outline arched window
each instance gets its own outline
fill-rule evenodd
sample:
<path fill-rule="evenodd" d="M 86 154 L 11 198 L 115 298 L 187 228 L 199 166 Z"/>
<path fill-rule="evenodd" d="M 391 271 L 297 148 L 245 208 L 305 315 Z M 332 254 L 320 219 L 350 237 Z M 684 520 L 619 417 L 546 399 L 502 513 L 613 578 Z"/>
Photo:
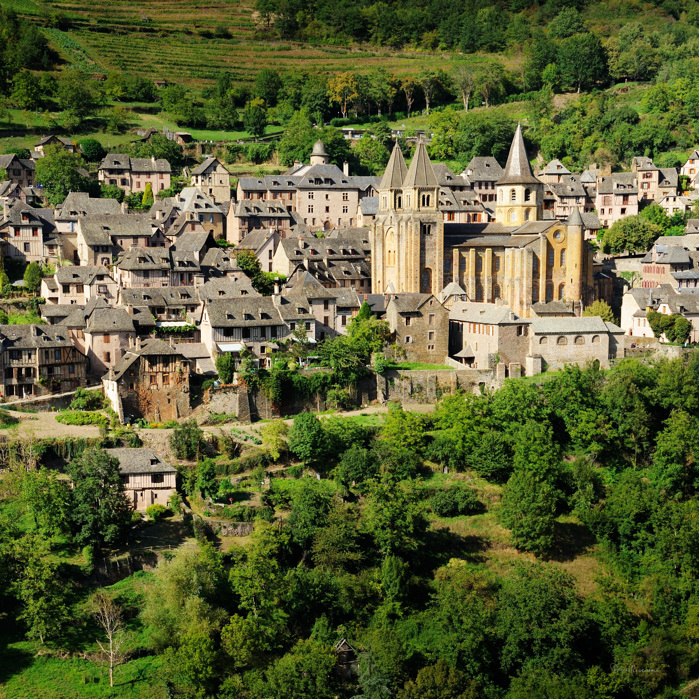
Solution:
<path fill-rule="evenodd" d="M 554 251 L 552 248 L 549 248 L 548 253 L 548 265 L 549 267 L 553 267 L 555 262 Z"/>
<path fill-rule="evenodd" d="M 547 345 L 548 343 L 548 337 L 545 336 L 540 338 L 539 343 L 541 345 Z"/>
<path fill-rule="evenodd" d="M 493 295 L 494 299 L 500 299 L 500 289 L 499 285 L 495 284 L 493 288 Z"/>
<path fill-rule="evenodd" d="M 600 336 L 598 335 L 593 335 L 591 342 L 594 344 L 600 343 Z"/>
<path fill-rule="evenodd" d="M 558 298 L 559 300 L 563 300 L 565 296 L 565 284 L 561 283 L 558 288 Z"/>
<path fill-rule="evenodd" d="M 553 301 L 553 285 L 551 284 L 547 284 L 546 289 L 546 301 L 548 302 Z"/>
<path fill-rule="evenodd" d="M 575 337 L 574 342 L 577 345 L 581 345 L 585 344 L 584 337 L 579 335 Z"/>
<path fill-rule="evenodd" d="M 482 269 L 482 258 L 479 254 L 476 257 L 476 271 L 481 273 Z"/>
<path fill-rule="evenodd" d="M 476 286 L 476 301 L 483 301 L 483 288 L 480 284 Z"/>
<path fill-rule="evenodd" d="M 432 293 L 432 270 L 427 267 L 423 269 L 421 277 L 421 286 L 420 293 Z"/>
<path fill-rule="evenodd" d="M 531 190 L 527 188 L 526 190 L 525 188 L 525 202 L 527 202 L 531 201 Z"/>
<path fill-rule="evenodd" d="M 532 302 L 536 304 L 539 300 L 539 288 L 538 283 L 535 283 L 533 287 L 532 288 Z"/>
<path fill-rule="evenodd" d="M 533 274 L 538 274 L 539 272 L 539 259 L 537 255 L 533 253 L 532 260 L 532 270 Z"/>
<path fill-rule="evenodd" d="M 516 203 L 516 191 L 514 188 L 510 190 L 510 201 L 514 203 L 515 201 Z"/>
<path fill-rule="evenodd" d="M 500 270 L 500 264 L 501 264 L 500 260 L 500 256 L 495 255 L 497 256 L 494 256 L 494 271 L 497 272 Z"/>
<path fill-rule="evenodd" d="M 557 339 L 557 345 L 567 345 L 568 342 L 566 337 L 564 336 L 559 336 Z"/>
<path fill-rule="evenodd" d="M 396 194 L 396 208 L 402 208 L 402 197 L 399 193 L 397 196 Z"/>
<path fill-rule="evenodd" d="M 562 267 L 565 266 L 566 262 L 566 250 L 562 249 L 560 253 L 560 264 Z"/>
<path fill-rule="evenodd" d="M 509 214 L 509 218 L 510 222 L 515 222 L 517 217 L 516 212 L 515 210 L 510 210 Z"/>
<path fill-rule="evenodd" d="M 524 215 L 524 219 L 525 221 L 529 221 L 530 219 L 530 210 L 528 209 L 526 209 Z"/>
<path fill-rule="evenodd" d="M 422 194 L 421 199 L 421 205 L 424 207 L 429 207 L 431 199 L 429 194 Z"/>
<path fill-rule="evenodd" d="M 445 272 L 451 272 L 452 266 L 452 260 L 449 256 L 445 258 L 444 262 L 444 266 Z"/>

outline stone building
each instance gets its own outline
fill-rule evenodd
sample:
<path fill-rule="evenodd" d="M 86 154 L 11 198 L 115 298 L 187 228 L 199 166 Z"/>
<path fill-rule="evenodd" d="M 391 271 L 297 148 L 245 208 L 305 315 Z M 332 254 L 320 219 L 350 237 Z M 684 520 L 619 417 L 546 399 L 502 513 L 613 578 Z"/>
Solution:
<path fill-rule="evenodd" d="M 381 182 L 378 214 L 372 228 L 372 293 L 419 293 L 437 295 L 451 282 L 458 284 L 472 301 L 505 304 L 524 317 L 528 316 L 531 305 L 541 300 L 563 300 L 580 313 L 583 306 L 592 301 L 594 293 L 592 251 L 584 239 L 584 226 L 579 210 L 574 210 L 568 221 L 542 220 L 543 185 L 533 174 L 527 158 L 519 126 L 512 143 L 505 170 L 496 183 L 495 223 L 465 224 L 444 222 L 438 208 L 438 184 L 424 145 L 419 144 L 408 171 L 400 151 L 395 147 Z"/>
<path fill-rule="evenodd" d="M 191 185 L 198 188 L 203 192 L 213 199 L 216 204 L 227 204 L 231 198 L 230 175 L 224 165 L 216 157 L 210 157 L 191 171 Z"/>
<path fill-rule="evenodd" d="M 439 364 L 443 363 L 448 354 L 449 330 L 449 313 L 432 294 L 391 294 L 386 304 L 385 318 L 394 334 L 395 341 L 405 352 L 407 361 Z"/>
<path fill-rule="evenodd" d="M 101 163 L 98 170 L 98 181 L 106 185 L 115 185 L 124 190 L 127 194 L 134 193 L 141 193 L 145 191 L 147 182 L 151 184 L 151 188 L 154 195 L 161 191 L 170 187 L 171 181 L 171 168 L 169 163 L 166 159 L 145 158 L 132 158 L 123 154 L 108 154 Z"/>
<path fill-rule="evenodd" d="M 93 298 L 102 298 L 111 304 L 116 302 L 118 285 L 108 269 L 103 266 L 84 266 L 70 266 L 58 267 L 53 276 L 42 278 L 40 294 L 50 304 L 74 304 L 83 305 Z"/>
<path fill-rule="evenodd" d="M 137 341 L 137 345 L 126 351 L 122 357 L 102 379 L 105 395 L 122 422 L 142 418 L 157 422 L 164 422 L 191 414 L 189 383 L 190 377 L 190 362 L 176 349 L 159 339 L 150 339 L 142 342 Z"/>
<path fill-rule="evenodd" d="M 109 455 L 119 461 L 119 470 L 124 486 L 125 493 L 131 502 L 134 510 L 145 511 L 148 506 L 155 504 L 166 506 L 171 495 L 176 492 L 176 469 L 162 459 L 154 449 L 140 448 L 117 448 L 105 450 Z"/>
<path fill-rule="evenodd" d="M 0 327 L 0 337 L 3 359 L 3 397 L 8 398 L 22 398 L 50 393 L 69 391 L 86 384 L 86 356 L 73 346 L 67 328 L 59 325 L 10 325 Z"/>
<path fill-rule="evenodd" d="M 0 221 L 0 238 L 2 242 L 4 255 L 23 262 L 56 262 L 59 256 L 59 250 L 53 210 L 49 209 L 36 209 L 20 200 L 13 200 L 13 204 L 4 206 L 3 211 L 3 217 Z"/>

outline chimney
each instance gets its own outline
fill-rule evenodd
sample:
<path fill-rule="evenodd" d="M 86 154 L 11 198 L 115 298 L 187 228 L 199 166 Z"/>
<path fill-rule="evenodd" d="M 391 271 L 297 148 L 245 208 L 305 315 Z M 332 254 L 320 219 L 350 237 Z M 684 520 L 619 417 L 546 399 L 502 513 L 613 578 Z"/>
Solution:
<path fill-rule="evenodd" d="M 154 156 L 151 156 L 152 165 L 153 164 L 155 164 L 156 160 Z"/>
<path fill-rule="evenodd" d="M 127 214 L 128 212 L 128 205 L 126 201 L 123 201 L 121 204 L 121 209 L 123 214 Z"/>
<path fill-rule="evenodd" d="M 159 208 L 156 212 L 156 220 L 160 220 L 163 218 L 163 214 L 164 212 L 160 209 Z"/>
<path fill-rule="evenodd" d="M 273 295 L 276 296 L 280 295 L 280 287 L 278 282 L 275 282 L 274 284 L 274 288 Z"/>
<path fill-rule="evenodd" d="M 343 164 L 343 173 L 345 176 L 349 176 L 349 165 L 347 161 L 344 161 Z"/>

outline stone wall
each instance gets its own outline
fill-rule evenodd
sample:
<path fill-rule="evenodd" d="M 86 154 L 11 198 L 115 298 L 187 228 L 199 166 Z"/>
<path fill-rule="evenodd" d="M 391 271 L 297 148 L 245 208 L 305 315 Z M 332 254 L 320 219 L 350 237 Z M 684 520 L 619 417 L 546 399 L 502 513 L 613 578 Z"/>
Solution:
<path fill-rule="evenodd" d="M 465 369 L 460 371 L 432 370 L 391 370 L 376 378 L 380 396 L 383 401 L 390 400 L 398 400 L 403 402 L 422 403 L 435 403 L 444 395 L 453 393 L 458 389 L 470 392 L 478 393 L 481 386 L 489 387 L 494 385 L 492 371 L 473 370 Z"/>

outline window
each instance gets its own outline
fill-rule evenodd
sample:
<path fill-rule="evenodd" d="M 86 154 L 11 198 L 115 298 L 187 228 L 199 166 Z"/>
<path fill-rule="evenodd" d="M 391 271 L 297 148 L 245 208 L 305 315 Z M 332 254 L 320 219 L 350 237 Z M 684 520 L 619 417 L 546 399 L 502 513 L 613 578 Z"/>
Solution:
<path fill-rule="evenodd" d="M 428 317 L 428 324 L 430 325 L 434 325 L 435 323 L 435 318 L 436 318 L 435 314 L 429 314 Z"/>
<path fill-rule="evenodd" d="M 428 341 L 434 341 L 435 337 L 435 332 L 433 331 L 429 331 L 428 334 Z"/>
<path fill-rule="evenodd" d="M 344 328 L 347 324 L 347 317 L 346 315 L 342 315 L 341 318 L 341 324 Z"/>
<path fill-rule="evenodd" d="M 343 214 L 347 214 L 348 212 L 348 206 L 343 206 L 342 208 L 342 212 Z"/>
<path fill-rule="evenodd" d="M 525 193 L 524 197 L 526 203 L 527 202 L 531 201 L 531 192 L 529 188 L 525 189 Z"/>
<path fill-rule="evenodd" d="M 514 203 L 515 201 L 516 203 L 516 193 L 515 189 L 511 189 L 510 192 L 510 201 Z"/>
<path fill-rule="evenodd" d="M 548 343 L 548 338 L 546 337 L 541 337 L 539 340 L 539 344 L 542 345 L 547 345 Z"/>
<path fill-rule="evenodd" d="M 55 349 L 54 352 L 54 358 L 56 361 L 60 361 L 61 357 L 61 354 L 60 349 Z"/>
<path fill-rule="evenodd" d="M 406 316 L 405 319 L 405 326 L 407 327 L 411 325 L 411 318 L 410 316 Z"/>
<path fill-rule="evenodd" d="M 313 205 L 308 205 L 308 213 L 314 213 L 314 209 Z"/>
<path fill-rule="evenodd" d="M 38 228 L 34 227 L 32 229 L 32 236 L 34 237 L 38 237 Z"/>
<path fill-rule="evenodd" d="M 560 346 L 567 345 L 567 338 L 564 336 L 559 336 L 557 339 L 557 345 L 562 345 Z"/>
<path fill-rule="evenodd" d="M 323 303 L 323 310 L 327 311 L 329 308 L 329 302 L 328 300 L 324 300 Z"/>
<path fill-rule="evenodd" d="M 110 363 L 111 361 L 111 353 L 109 352 L 104 352 L 103 355 L 103 361 L 106 363 Z"/>
<path fill-rule="evenodd" d="M 558 298 L 559 300 L 563 300 L 565 296 L 565 284 L 561 283 L 559 286 L 558 291 Z"/>
<path fill-rule="evenodd" d="M 330 208 L 329 206 L 325 206 L 325 213 L 329 213 L 330 212 Z"/>
<path fill-rule="evenodd" d="M 478 301 L 482 301 L 483 299 L 483 289 L 481 285 L 477 285 L 476 288 L 476 300 Z"/>
<path fill-rule="evenodd" d="M 532 270 L 533 274 L 538 274 L 539 270 L 539 260 L 538 256 L 534 254 L 532 257 Z"/>
<path fill-rule="evenodd" d="M 501 262 L 500 261 L 500 257 L 496 255 L 494 258 L 494 271 L 496 272 L 500 270 L 500 266 Z"/>
<path fill-rule="evenodd" d="M 553 285 L 551 284 L 547 284 L 546 289 L 546 302 L 549 302 L 553 300 Z"/>
<path fill-rule="evenodd" d="M 342 195 L 342 200 L 344 201 L 348 201 L 348 192 L 343 192 Z"/>
<path fill-rule="evenodd" d="M 169 374 L 164 373 L 163 376 L 163 385 L 165 386 L 169 386 Z"/>
<path fill-rule="evenodd" d="M 323 319 L 323 325 L 328 326 L 329 326 L 329 316 L 324 316 Z"/>
<path fill-rule="evenodd" d="M 314 198 L 314 192 L 309 192 L 308 194 L 308 198 L 309 200 L 313 200 Z"/>
<path fill-rule="evenodd" d="M 150 377 L 150 385 L 157 385 L 157 375 L 151 374 Z"/>
<path fill-rule="evenodd" d="M 576 336 L 574 340 L 574 344 L 578 345 L 582 345 L 585 343 L 584 340 L 583 336 L 579 336 Z"/>
<path fill-rule="evenodd" d="M 30 243 L 26 242 L 23 244 L 23 248 L 24 252 L 30 252 Z"/>
<path fill-rule="evenodd" d="M 494 299 L 500 299 L 500 294 L 501 294 L 499 285 L 495 284 L 493 288 L 493 295 Z"/>
<path fill-rule="evenodd" d="M 548 253 L 548 266 L 553 268 L 555 259 L 554 258 L 554 250 L 549 248 Z"/>
<path fill-rule="evenodd" d="M 479 254 L 476 257 L 476 271 L 480 272 L 481 270 L 482 272 L 482 258 Z"/>
<path fill-rule="evenodd" d="M 410 336 L 406 336 L 405 339 L 405 343 L 408 344 L 412 343 L 412 337 Z"/>

